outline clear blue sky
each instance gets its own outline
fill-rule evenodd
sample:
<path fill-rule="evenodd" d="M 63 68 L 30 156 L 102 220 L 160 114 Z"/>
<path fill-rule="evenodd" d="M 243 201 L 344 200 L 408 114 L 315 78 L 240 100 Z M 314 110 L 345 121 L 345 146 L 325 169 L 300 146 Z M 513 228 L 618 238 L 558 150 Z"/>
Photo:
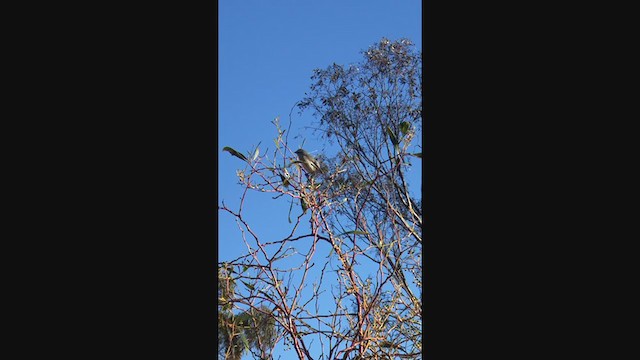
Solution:
<path fill-rule="evenodd" d="M 242 161 L 222 151 L 222 147 L 230 146 L 242 152 L 252 149 L 261 141 L 260 150 L 273 150 L 276 133 L 271 121 L 279 115 L 283 125 L 288 124 L 289 113 L 296 102 L 303 98 L 311 83 L 310 77 L 314 68 L 324 68 L 333 63 L 348 64 L 362 60 L 360 52 L 385 37 L 391 40 L 405 37 L 413 41 L 418 49 L 422 49 L 421 24 L 421 1 L 417 0 L 338 0 L 307 1 L 279 0 L 219 0 L 219 110 L 218 189 L 220 201 L 224 200 L 231 208 L 237 210 L 242 189 L 237 183 L 236 170 L 245 168 Z M 252 195 L 247 200 L 252 210 L 247 212 L 248 220 L 262 237 L 271 239 L 280 238 L 289 227 L 287 220 L 288 205 L 282 201 L 278 204 L 268 196 Z M 230 215 L 219 212 L 219 261 L 230 260 L 245 251 L 238 228 Z M 306 136 L 305 149 L 315 153 L 322 152 L 323 147 L 305 127 L 311 124 L 311 114 L 300 117 L 294 110 L 292 134 L 302 133 Z M 278 350 L 275 358 L 282 354 L 282 359 L 294 359 Z M 295 148 L 300 145 L 301 140 L 294 140 L 289 144 Z"/>

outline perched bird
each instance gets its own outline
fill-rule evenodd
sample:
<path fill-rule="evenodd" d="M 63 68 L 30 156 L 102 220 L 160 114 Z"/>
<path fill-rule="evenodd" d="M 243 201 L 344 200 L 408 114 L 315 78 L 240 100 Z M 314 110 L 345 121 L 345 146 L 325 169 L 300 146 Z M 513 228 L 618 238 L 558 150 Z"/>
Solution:
<path fill-rule="evenodd" d="M 313 175 L 319 172 L 324 172 L 319 162 L 310 154 L 303 149 L 299 149 L 295 151 L 298 156 L 300 162 L 305 170 L 309 175 Z"/>

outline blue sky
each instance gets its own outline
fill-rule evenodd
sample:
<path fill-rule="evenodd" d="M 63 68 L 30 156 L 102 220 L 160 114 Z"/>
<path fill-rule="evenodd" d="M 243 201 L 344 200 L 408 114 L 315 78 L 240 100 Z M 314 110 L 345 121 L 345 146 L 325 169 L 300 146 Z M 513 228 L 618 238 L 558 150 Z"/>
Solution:
<path fill-rule="evenodd" d="M 276 131 L 270 121 L 279 116 L 283 125 L 287 126 L 291 109 L 297 101 L 303 98 L 311 83 L 310 77 L 314 68 L 324 68 L 333 63 L 350 64 L 361 60 L 361 52 L 384 37 L 393 40 L 404 37 L 413 41 L 418 49 L 422 49 L 421 24 L 421 0 L 297 1 L 219 0 L 219 72 L 218 95 L 219 112 L 218 187 L 219 201 L 223 201 L 236 211 L 243 188 L 237 184 L 236 170 L 245 168 L 242 161 L 221 150 L 226 145 L 243 152 L 251 150 L 261 141 L 260 150 L 273 150 Z M 247 220 L 262 237 L 275 239 L 291 228 L 287 221 L 288 205 L 285 201 L 277 202 L 262 194 L 250 194 L 247 200 Z M 219 261 L 230 260 L 246 250 L 236 224 L 230 215 L 219 212 Z M 304 127 L 311 125 L 311 114 L 300 116 L 294 110 L 292 134 L 304 134 L 306 149 L 314 153 L 323 152 L 322 144 Z M 297 148 L 302 140 L 290 140 L 290 146 Z M 282 359 L 294 358 L 283 354 Z M 421 176 L 417 168 L 414 175 Z"/>

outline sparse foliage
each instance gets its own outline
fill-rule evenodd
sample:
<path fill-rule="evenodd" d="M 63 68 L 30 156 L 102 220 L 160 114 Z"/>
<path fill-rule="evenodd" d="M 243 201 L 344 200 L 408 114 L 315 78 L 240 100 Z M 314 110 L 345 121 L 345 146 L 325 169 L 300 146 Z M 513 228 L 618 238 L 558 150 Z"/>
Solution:
<path fill-rule="evenodd" d="M 337 150 L 336 156 L 320 156 L 325 171 L 306 177 L 288 139 L 288 129 L 282 129 L 278 118 L 273 122 L 277 133 L 273 153 L 260 153 L 257 147 L 246 156 L 227 146 L 224 150 L 245 162 L 245 169 L 238 171 L 238 179 L 244 188 L 239 209 L 232 209 L 223 204 L 218 208 L 234 217 L 248 250 L 243 257 L 219 265 L 219 322 L 224 329 L 221 341 L 227 360 L 250 349 L 255 358 L 271 358 L 274 344 L 281 344 L 295 353 L 299 359 L 367 359 L 422 358 L 422 201 L 410 195 L 420 184 L 409 184 L 407 176 L 412 161 L 421 161 L 422 152 L 416 136 L 422 130 L 422 56 L 408 39 L 393 41 L 384 39 L 364 52 L 362 63 L 349 66 L 334 64 L 325 69 L 314 70 L 310 92 L 299 104 L 300 111 L 312 111 L 318 120 L 321 136 Z M 289 200 L 291 206 L 288 216 L 290 227 L 280 239 L 262 239 L 245 219 L 245 200 L 251 191 L 272 193 L 275 201 Z"/>

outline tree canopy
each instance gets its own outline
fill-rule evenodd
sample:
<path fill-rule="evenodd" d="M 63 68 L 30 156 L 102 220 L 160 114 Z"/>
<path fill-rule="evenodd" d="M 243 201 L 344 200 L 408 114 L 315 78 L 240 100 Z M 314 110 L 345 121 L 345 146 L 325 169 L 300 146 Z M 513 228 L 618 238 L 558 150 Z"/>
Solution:
<path fill-rule="evenodd" d="M 420 184 L 410 184 L 408 174 L 414 161 L 421 161 L 422 154 L 419 134 L 422 130 L 422 55 L 408 39 L 390 40 L 384 38 L 361 53 L 364 59 L 353 65 L 334 64 L 313 71 L 311 90 L 297 105 L 300 112 L 311 112 L 317 120 L 315 133 L 335 150 L 335 155 L 319 154 L 316 159 L 323 165 L 323 171 L 307 175 L 289 139 L 291 125 L 286 129 L 275 119 L 275 150 L 261 153 L 258 146 L 245 154 L 229 146 L 223 148 L 245 166 L 237 172 L 239 183 L 244 189 L 239 209 L 232 209 L 223 203 L 218 208 L 236 219 L 247 253 L 236 259 L 219 264 L 218 300 L 220 357 L 237 360 L 244 352 L 260 359 L 272 358 L 274 345 L 280 344 L 296 354 L 299 359 L 363 359 L 422 358 L 422 200 Z M 283 235 L 277 239 L 263 239 L 252 228 L 244 214 L 253 210 L 246 196 L 252 192 L 271 193 L 274 201 L 288 201 L 290 214 L 283 214 Z"/>

